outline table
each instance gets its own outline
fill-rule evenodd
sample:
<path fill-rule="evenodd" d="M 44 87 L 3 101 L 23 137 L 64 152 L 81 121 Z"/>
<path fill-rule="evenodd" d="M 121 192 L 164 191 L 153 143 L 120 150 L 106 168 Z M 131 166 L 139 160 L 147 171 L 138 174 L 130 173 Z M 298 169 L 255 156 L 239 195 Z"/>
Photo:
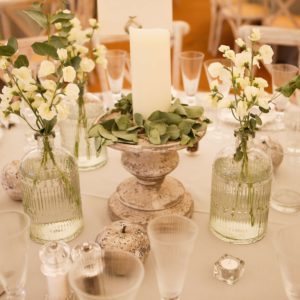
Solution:
<path fill-rule="evenodd" d="M 211 166 L 216 153 L 222 148 L 227 141 L 215 139 L 209 131 L 200 143 L 200 150 L 198 155 L 188 155 L 185 150 L 180 151 L 180 161 L 179 165 L 172 175 L 182 181 L 195 200 L 195 212 L 193 218 L 200 228 L 198 238 L 188 271 L 183 293 L 182 300 L 215 300 L 219 299 L 226 300 L 280 300 L 287 299 L 285 295 L 278 265 L 272 243 L 272 237 L 277 230 L 287 224 L 295 223 L 300 220 L 300 213 L 289 215 L 282 214 L 270 209 L 268 233 L 264 239 L 255 244 L 249 245 L 234 245 L 220 241 L 209 232 L 208 225 L 210 194 Z M 109 158 L 108 163 L 103 167 L 97 170 L 80 173 L 81 187 L 85 227 L 81 235 L 69 244 L 73 246 L 85 241 L 93 241 L 104 226 L 110 223 L 107 211 L 107 199 L 114 191 L 117 185 L 129 175 L 121 165 L 119 152 L 110 148 L 108 152 Z M 233 286 L 229 286 L 213 278 L 213 263 L 225 253 L 239 257 L 245 261 L 245 273 L 241 280 Z M 38 257 L 39 245 L 31 241 L 29 253 L 29 267 L 26 287 L 28 300 L 43 300 L 46 290 L 46 282 L 40 271 L 40 262 Z M 19 123 L 15 128 L 4 131 L 3 137 L 0 141 L 0 168 L 13 159 L 19 159 L 24 153 L 24 147 L 26 139 L 23 126 Z M 158 300 L 159 296 L 151 255 L 145 263 L 145 277 L 138 295 L 137 300 Z M 9 199 L 4 190 L 0 186 L 0 210 L 9 209 L 22 210 L 22 204 Z M 232 128 L 224 126 L 224 131 L 232 135 Z M 0 300 L 4 300 L 6 296 L 1 296 Z"/>

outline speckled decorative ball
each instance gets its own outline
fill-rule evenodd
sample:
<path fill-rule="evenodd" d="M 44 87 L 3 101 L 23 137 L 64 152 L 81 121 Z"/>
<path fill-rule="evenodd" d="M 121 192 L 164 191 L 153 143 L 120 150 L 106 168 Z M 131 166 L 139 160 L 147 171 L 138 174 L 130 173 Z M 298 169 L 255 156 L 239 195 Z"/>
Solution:
<path fill-rule="evenodd" d="M 143 263 L 148 255 L 150 251 L 150 243 L 147 234 L 142 226 L 126 221 L 120 220 L 113 223 L 105 227 L 101 233 L 97 236 L 96 241 L 102 249 L 117 250 L 121 250 L 126 251 L 132 253 L 138 257 Z"/>
<path fill-rule="evenodd" d="M 1 178 L 1 183 L 4 189 L 12 200 L 18 201 L 22 201 L 21 185 L 20 178 L 19 170 L 20 162 L 19 160 L 14 160 L 8 164 L 2 169 Z"/>
<path fill-rule="evenodd" d="M 260 149 L 267 153 L 271 158 L 273 166 L 273 169 L 276 170 L 282 162 L 283 160 L 284 155 L 284 151 L 282 145 L 278 142 L 272 139 L 271 137 L 267 136 L 262 136 L 257 139 L 255 139 L 255 145 Z"/>

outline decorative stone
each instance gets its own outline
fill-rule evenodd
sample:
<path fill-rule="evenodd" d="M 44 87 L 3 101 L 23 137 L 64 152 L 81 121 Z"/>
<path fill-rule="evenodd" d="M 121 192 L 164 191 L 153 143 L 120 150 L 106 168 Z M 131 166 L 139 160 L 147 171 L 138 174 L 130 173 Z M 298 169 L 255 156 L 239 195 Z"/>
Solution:
<path fill-rule="evenodd" d="M 4 189 L 12 200 L 18 201 L 22 201 L 21 185 L 20 178 L 19 170 L 20 162 L 19 160 L 14 160 L 5 166 L 2 171 L 1 176 L 1 183 Z"/>
<path fill-rule="evenodd" d="M 105 227 L 101 233 L 97 236 L 96 241 L 102 249 L 107 250 L 121 250 L 129 252 L 135 255 L 143 262 L 144 262 L 148 255 L 150 251 L 150 243 L 146 232 L 142 226 L 126 221 L 117 221 Z"/>
<path fill-rule="evenodd" d="M 272 161 L 274 171 L 275 170 L 276 170 L 282 162 L 283 160 L 284 155 L 284 151 L 282 145 L 278 142 L 273 140 L 271 137 L 267 136 L 262 136 L 255 139 L 254 138 L 254 143 L 258 148 L 262 150 L 270 156 Z"/>

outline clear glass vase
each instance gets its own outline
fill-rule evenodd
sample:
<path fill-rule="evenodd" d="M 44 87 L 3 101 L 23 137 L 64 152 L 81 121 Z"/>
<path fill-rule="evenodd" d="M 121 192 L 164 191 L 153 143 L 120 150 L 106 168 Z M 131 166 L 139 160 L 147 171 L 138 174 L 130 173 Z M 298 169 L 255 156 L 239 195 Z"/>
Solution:
<path fill-rule="evenodd" d="M 78 170 L 76 162 L 73 156 L 63 149 L 54 147 L 54 139 L 53 135 L 42 136 L 40 134 L 37 138 L 38 146 L 26 154 L 21 162 L 20 169 L 24 209 L 31 219 L 31 226 L 30 230 L 31 238 L 36 241 L 42 243 L 59 240 L 69 241 L 77 236 L 81 231 L 83 227 L 82 211 Z"/>
<path fill-rule="evenodd" d="M 62 146 L 72 153 L 77 159 L 78 166 L 79 170 L 91 170 L 104 165 L 107 161 L 107 154 L 106 147 L 102 147 L 100 154 L 97 154 L 94 143 L 94 139 L 88 139 L 88 131 L 95 120 L 97 118 L 104 113 L 103 105 L 100 98 L 90 93 L 85 93 L 83 97 L 77 101 L 69 102 L 68 103 L 70 111 L 68 118 L 60 123 L 61 142 Z"/>
<path fill-rule="evenodd" d="M 235 147 L 227 147 L 219 153 L 213 164 L 212 177 L 210 217 L 210 228 L 214 235 L 222 240 L 238 244 L 250 244 L 262 239 L 266 232 L 268 219 L 272 177 L 272 165 L 270 157 L 262 151 L 253 147 L 248 150 L 248 160 L 244 162 L 244 166 L 242 160 L 238 162 L 234 160 Z"/>

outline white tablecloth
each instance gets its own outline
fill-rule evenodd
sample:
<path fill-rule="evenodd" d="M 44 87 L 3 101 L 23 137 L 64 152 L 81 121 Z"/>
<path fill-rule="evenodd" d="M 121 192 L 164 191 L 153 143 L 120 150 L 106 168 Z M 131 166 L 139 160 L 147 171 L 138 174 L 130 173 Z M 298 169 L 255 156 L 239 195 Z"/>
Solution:
<path fill-rule="evenodd" d="M 269 224 L 267 235 L 264 239 L 255 244 L 249 245 L 234 245 L 220 241 L 211 234 L 208 228 L 210 194 L 211 166 L 216 153 L 227 143 L 228 139 L 216 140 L 209 131 L 200 143 L 199 155 L 190 156 L 184 149 L 180 153 L 180 164 L 171 175 L 182 181 L 187 189 L 193 196 L 195 203 L 195 212 L 193 218 L 199 226 L 199 232 L 198 241 L 193 254 L 182 296 L 182 300 L 212 300 L 216 299 L 231 300 L 281 300 L 286 299 L 275 254 L 272 245 L 272 237 L 275 231 L 284 225 L 300 221 L 300 214 L 287 215 L 281 214 L 270 209 Z M 119 152 L 109 148 L 109 159 L 107 164 L 98 170 L 80 173 L 81 187 L 85 225 L 83 233 L 69 245 L 73 246 L 84 241 L 94 241 L 96 236 L 104 226 L 110 223 L 107 212 L 107 198 L 112 194 L 119 183 L 129 175 L 121 165 Z M 213 278 L 213 263 L 225 253 L 239 257 L 245 261 L 245 273 L 241 280 L 233 286 L 229 286 Z M 30 241 L 30 254 L 28 275 L 26 288 L 28 300 L 43 300 L 46 292 L 46 282 L 40 271 L 40 262 L 38 256 L 40 245 Z M 24 147 L 26 140 L 23 127 L 19 124 L 16 128 L 5 130 L 0 143 L 0 168 L 14 159 L 19 159 L 24 153 Z M 151 254 L 145 264 L 146 275 L 138 296 L 137 300 L 158 300 L 159 296 L 152 261 Z M 0 186 L 0 210 L 13 209 L 22 210 L 22 204 L 9 199 Z M 227 129 L 228 133 L 232 134 L 232 128 Z M 4 299 L 3 295 L 0 299 Z"/>

